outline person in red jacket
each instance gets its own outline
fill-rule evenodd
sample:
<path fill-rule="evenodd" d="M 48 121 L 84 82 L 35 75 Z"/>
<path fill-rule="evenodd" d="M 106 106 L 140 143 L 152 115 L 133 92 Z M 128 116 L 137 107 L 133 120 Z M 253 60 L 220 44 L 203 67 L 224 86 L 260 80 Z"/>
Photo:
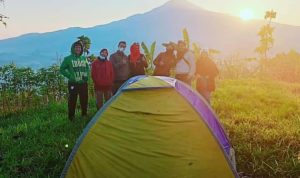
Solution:
<path fill-rule="evenodd" d="M 108 57 L 108 50 L 103 48 L 100 52 L 100 57 L 97 58 L 92 64 L 92 79 L 93 79 L 97 105 L 97 109 L 99 110 L 103 105 L 103 101 L 105 100 L 105 102 L 109 100 L 111 98 L 112 94 L 112 89 L 114 78 L 114 73 L 112 63 L 107 59 Z"/>
<path fill-rule="evenodd" d="M 166 51 L 159 54 L 155 59 L 153 63 L 155 65 L 155 69 L 153 75 L 156 76 L 170 76 L 170 72 L 171 68 L 175 66 L 175 63 L 176 59 L 174 53 L 175 48 L 176 44 L 169 42 L 170 43 L 165 43 L 162 45 L 166 47 Z"/>
<path fill-rule="evenodd" d="M 140 51 L 140 47 L 139 43 L 133 43 L 130 49 L 130 55 L 128 56 L 129 60 L 129 64 L 131 73 L 131 77 L 137 76 L 140 75 L 145 75 L 145 69 L 147 69 L 148 65 L 145 57 L 143 53 L 142 55 Z"/>

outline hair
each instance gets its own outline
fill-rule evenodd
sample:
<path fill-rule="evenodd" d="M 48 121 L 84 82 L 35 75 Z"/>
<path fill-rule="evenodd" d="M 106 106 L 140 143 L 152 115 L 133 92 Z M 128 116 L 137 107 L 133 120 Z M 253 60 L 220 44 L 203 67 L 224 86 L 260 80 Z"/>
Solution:
<path fill-rule="evenodd" d="M 183 45 L 187 46 L 185 41 L 181 40 L 178 41 L 178 45 L 181 44 L 185 44 Z"/>
<path fill-rule="evenodd" d="M 105 50 L 108 54 L 108 50 L 104 48 L 105 49 L 101 49 L 100 53 L 104 52 Z"/>
<path fill-rule="evenodd" d="M 124 41 L 120 41 L 118 45 L 119 47 L 121 44 L 125 44 L 126 46 L 126 42 Z"/>

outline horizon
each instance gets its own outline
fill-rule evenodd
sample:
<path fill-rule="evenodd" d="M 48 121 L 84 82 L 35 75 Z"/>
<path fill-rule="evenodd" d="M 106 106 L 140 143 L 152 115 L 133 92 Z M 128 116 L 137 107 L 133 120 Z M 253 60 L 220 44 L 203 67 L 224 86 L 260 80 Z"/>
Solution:
<path fill-rule="evenodd" d="M 154 2 L 147 0 L 142 2 L 135 0 L 137 2 L 130 4 L 134 6 L 126 5 L 128 9 L 123 9 L 118 6 L 115 11 L 111 11 L 110 8 L 106 8 L 103 13 L 112 13 L 99 19 L 95 18 L 89 19 L 85 17 L 93 17 L 95 12 L 91 12 L 91 14 L 80 16 L 79 20 L 74 22 L 69 20 L 71 16 L 63 18 L 59 15 L 60 13 L 65 14 L 61 11 L 68 8 L 64 7 L 58 10 L 58 14 L 44 14 L 41 18 L 43 19 L 36 19 L 35 15 L 30 13 L 26 16 L 21 15 L 22 19 L 16 18 L 18 14 L 17 11 L 21 10 L 20 15 L 25 8 L 18 9 L 18 7 L 14 6 L 17 2 L 13 0 L 10 1 L 5 1 L 5 8 L 0 8 L 0 12 L 11 18 L 5 21 L 8 23 L 7 28 L 0 28 L 0 40 L 3 40 L 13 38 L 32 33 L 44 33 L 57 31 L 72 28 L 89 28 L 100 25 L 105 25 L 115 21 L 119 21 L 138 14 L 143 14 L 151 11 L 156 8 L 158 8 L 170 1 L 176 1 L 189 2 L 195 6 L 211 12 L 216 12 L 225 15 L 233 16 L 241 18 L 247 23 L 253 20 L 263 20 L 264 13 L 264 7 L 269 0 L 265 1 L 265 3 L 259 7 L 258 4 L 258 0 L 241 3 L 242 2 L 233 2 L 233 0 L 225 2 L 228 4 L 234 4 L 237 6 L 228 6 L 217 9 L 216 5 L 220 4 L 220 0 L 215 0 L 208 3 L 201 0 L 161 0 Z M 278 3 L 275 7 L 274 4 L 270 5 L 270 9 L 265 9 L 266 10 L 274 9 L 279 14 L 274 23 L 284 24 L 292 26 L 300 27 L 300 23 L 295 21 L 292 17 L 288 18 L 285 16 L 289 16 L 287 12 L 291 13 L 298 3 L 290 1 L 283 4 L 288 4 L 289 8 L 287 11 L 283 5 L 281 9 L 275 9 L 282 4 Z M 125 3 L 118 0 L 114 0 L 106 6 L 115 6 L 114 2 L 118 2 L 122 4 Z M 50 4 L 54 7 L 47 6 L 48 11 L 52 11 L 55 6 L 57 8 L 55 2 Z M 77 2 L 72 4 L 74 9 L 79 8 L 76 5 L 81 8 L 81 4 Z M 56 20 L 56 24 L 48 23 L 48 19 Z M 28 23 L 35 24 L 41 24 L 39 25 L 28 25 Z M 22 18 L 29 18 L 27 22 Z M 18 20 L 22 20 L 22 23 L 18 24 Z M 43 12 L 44 8 L 38 9 Z M 64 1 L 62 6 L 68 2 Z M 33 2 L 38 0 L 29 0 Z M 117 10 L 119 14 L 115 15 Z M 32 20 L 28 17 L 34 17 Z M 99 4 L 103 2 L 95 2 Z M 101 7 L 101 12 L 104 10 Z M 20 28 L 24 31 L 19 31 Z M 293 5 L 290 3 L 296 3 Z"/>

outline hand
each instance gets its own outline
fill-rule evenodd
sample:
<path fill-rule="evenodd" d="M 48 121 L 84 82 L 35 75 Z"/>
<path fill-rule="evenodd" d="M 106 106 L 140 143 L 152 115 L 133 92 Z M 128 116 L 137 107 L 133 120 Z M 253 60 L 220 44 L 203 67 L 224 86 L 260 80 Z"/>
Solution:
<path fill-rule="evenodd" d="M 190 74 L 188 74 L 188 79 L 193 79 L 194 75 Z"/>

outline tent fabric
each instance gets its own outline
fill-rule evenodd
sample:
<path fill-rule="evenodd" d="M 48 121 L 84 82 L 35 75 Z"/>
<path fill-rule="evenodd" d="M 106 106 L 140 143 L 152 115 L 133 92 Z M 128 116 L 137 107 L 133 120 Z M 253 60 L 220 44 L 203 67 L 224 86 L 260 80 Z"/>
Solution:
<path fill-rule="evenodd" d="M 198 110 L 193 107 L 191 101 L 187 97 L 200 97 L 191 95 L 186 97 L 184 93 L 190 93 L 184 90 L 185 86 L 170 78 L 159 78 L 140 76 L 132 79 L 125 83 L 114 97 L 96 115 L 88 125 L 83 134 L 79 139 L 71 154 L 63 172 L 61 177 L 238 177 L 235 171 L 229 161 L 223 149 L 221 141 L 214 132 L 219 129 L 223 130 L 218 123 L 213 122 L 217 127 L 208 126 L 209 122 L 202 117 L 213 117 L 214 114 L 199 115 L 199 112 L 210 112 L 210 110 Z M 196 108 L 203 104 L 197 100 L 193 100 Z M 165 79 L 169 81 L 165 83 L 162 83 Z"/>
<path fill-rule="evenodd" d="M 173 88 L 169 83 L 165 82 L 165 81 L 155 77 L 148 77 L 146 78 L 141 79 L 143 80 L 139 80 L 126 87 L 125 89 L 137 89 L 154 88 Z"/>
<path fill-rule="evenodd" d="M 203 120 L 205 121 L 212 131 L 212 132 L 216 137 L 219 141 L 223 148 L 226 152 L 229 157 L 230 155 L 230 150 L 231 146 L 228 138 L 217 118 L 217 117 L 214 112 L 211 108 L 202 97 L 202 96 L 194 92 L 189 88 L 182 83 L 177 82 L 175 88 L 176 86 L 177 91 L 181 93 L 183 97 L 185 97 L 189 102 L 198 112 L 202 117 Z"/>

